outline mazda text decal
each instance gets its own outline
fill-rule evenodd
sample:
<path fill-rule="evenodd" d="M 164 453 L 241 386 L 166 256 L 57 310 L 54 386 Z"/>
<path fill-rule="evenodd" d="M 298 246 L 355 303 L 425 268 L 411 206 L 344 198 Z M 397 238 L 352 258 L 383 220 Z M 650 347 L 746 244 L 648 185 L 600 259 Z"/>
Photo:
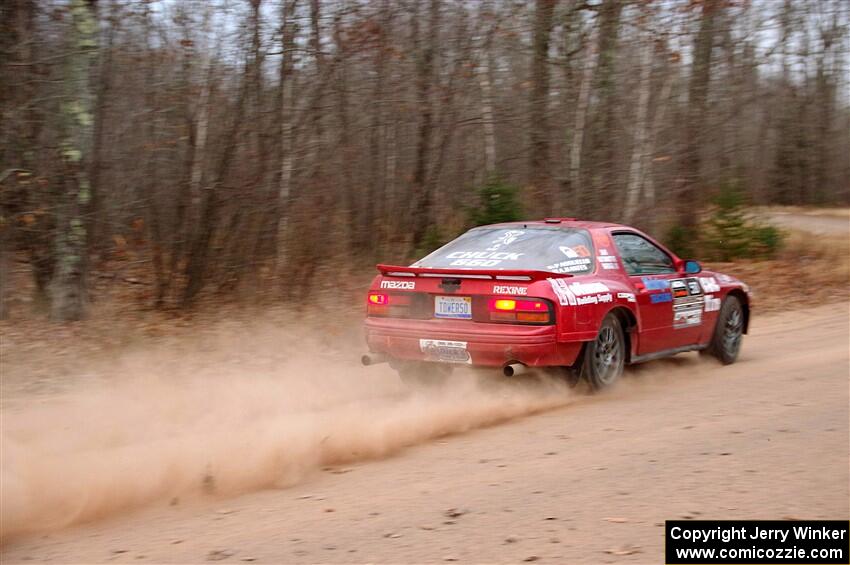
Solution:
<path fill-rule="evenodd" d="M 415 281 L 400 281 L 382 280 L 379 288 L 386 289 L 392 289 L 415 290 Z"/>

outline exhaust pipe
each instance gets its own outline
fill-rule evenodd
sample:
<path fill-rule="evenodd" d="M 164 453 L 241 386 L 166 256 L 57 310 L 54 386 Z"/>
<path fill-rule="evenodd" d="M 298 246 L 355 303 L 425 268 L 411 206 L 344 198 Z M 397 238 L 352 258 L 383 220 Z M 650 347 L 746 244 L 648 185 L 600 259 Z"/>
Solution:
<path fill-rule="evenodd" d="M 372 353 L 368 353 L 361 356 L 361 362 L 363 366 L 369 366 L 378 364 L 388 362 L 388 358 L 382 354 Z"/>
<path fill-rule="evenodd" d="M 523 374 L 527 372 L 529 368 L 525 365 L 520 363 L 511 363 L 503 367 L 503 372 L 504 376 L 509 377 L 518 376 Z"/>

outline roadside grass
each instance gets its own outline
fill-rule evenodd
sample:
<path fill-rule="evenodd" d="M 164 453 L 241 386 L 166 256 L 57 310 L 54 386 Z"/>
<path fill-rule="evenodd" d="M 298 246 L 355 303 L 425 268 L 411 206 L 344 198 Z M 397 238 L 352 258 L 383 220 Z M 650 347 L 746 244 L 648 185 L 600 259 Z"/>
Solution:
<path fill-rule="evenodd" d="M 846 237 L 830 235 L 817 235 L 794 230 L 784 230 L 787 236 L 785 243 L 775 259 L 756 261 L 740 260 L 728 263 L 710 263 L 706 267 L 736 276 L 750 286 L 754 296 L 754 311 L 760 313 L 814 306 L 836 302 L 846 302 L 850 292 L 850 240 Z"/>

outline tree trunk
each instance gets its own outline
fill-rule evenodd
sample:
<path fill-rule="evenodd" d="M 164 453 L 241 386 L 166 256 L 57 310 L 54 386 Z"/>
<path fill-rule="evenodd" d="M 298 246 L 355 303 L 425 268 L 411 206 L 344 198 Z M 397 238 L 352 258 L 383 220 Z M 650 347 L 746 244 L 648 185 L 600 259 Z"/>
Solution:
<path fill-rule="evenodd" d="M 677 198 L 677 220 L 679 227 L 683 230 L 682 237 L 689 241 L 694 238 L 697 227 L 697 213 L 703 200 L 701 196 L 703 189 L 701 185 L 701 153 L 705 116 L 707 109 L 708 91 L 711 75 L 712 55 L 715 33 L 715 19 L 721 6 L 721 0 L 703 0 L 699 29 L 694 45 L 694 56 L 689 91 L 686 131 L 686 143 L 683 164 L 683 182 Z"/>
<path fill-rule="evenodd" d="M 574 130 L 569 149 L 569 181 L 572 199 L 572 209 L 584 213 L 586 209 L 584 205 L 584 190 L 582 185 L 581 166 L 581 161 L 588 114 L 592 79 L 596 65 L 595 38 L 591 37 L 586 48 L 581 79 L 575 113 Z"/>
<path fill-rule="evenodd" d="M 101 181 L 103 169 L 107 166 L 103 157 L 106 134 L 104 124 L 107 119 L 112 83 L 113 51 L 118 10 L 116 0 L 111 0 L 109 5 L 108 28 L 105 48 L 100 49 L 100 60 L 99 67 L 96 77 L 97 91 L 94 115 L 94 140 L 90 166 L 91 184 L 91 197 L 90 204 L 86 210 L 88 218 L 87 223 L 88 250 L 92 251 L 102 248 L 104 239 L 102 234 L 103 228 L 101 224 L 105 212 L 101 209 L 102 192 Z"/>
<path fill-rule="evenodd" d="M 592 191 L 584 197 L 592 215 L 612 214 L 607 203 L 623 194 L 617 185 L 622 177 L 618 151 L 620 135 L 617 131 L 617 119 L 619 115 L 617 57 L 619 46 L 619 36 L 622 10 L 625 3 L 620 0 L 604 0 L 600 7 L 598 39 L 598 60 L 595 71 L 594 84 L 595 96 L 598 101 L 593 112 L 589 138 L 590 161 L 589 166 L 593 170 Z"/>
<path fill-rule="evenodd" d="M 485 159 L 484 163 L 485 177 L 489 177 L 496 173 L 497 155 L 493 103 L 492 80 L 492 53 L 493 37 L 497 26 L 492 9 L 492 5 L 489 1 L 482 5 L 482 19 L 487 28 L 484 34 L 484 38 L 479 57 L 478 75 L 481 94 L 481 106 L 484 152 Z"/>
<path fill-rule="evenodd" d="M 73 0 L 70 7 L 71 17 L 68 27 L 68 51 L 64 71 L 64 89 L 61 112 L 62 128 L 61 156 L 62 162 L 62 195 L 57 216 L 56 263 L 55 275 L 51 285 L 51 318 L 58 321 L 70 321 L 82 319 L 86 314 L 87 292 L 87 229 L 83 214 L 90 200 L 91 190 L 88 168 L 93 142 L 93 122 L 94 88 L 91 83 L 90 72 L 98 52 L 98 23 L 93 0 Z"/>
<path fill-rule="evenodd" d="M 661 132 L 666 116 L 666 110 L 672 103 L 670 102 L 672 87 L 676 70 L 671 68 L 666 73 L 658 96 L 658 100 L 652 122 L 650 145 L 648 156 L 649 162 L 645 165 L 647 169 L 644 178 L 644 185 L 645 205 L 647 209 L 654 210 L 656 206 L 655 173 L 652 169 L 655 154 L 658 149 Z M 653 213 L 648 216 L 646 228 L 654 232 L 658 221 L 658 214 Z M 669 61 L 668 65 L 674 65 L 675 61 Z"/>
<path fill-rule="evenodd" d="M 239 133 L 243 122 L 243 118 L 250 82 L 247 77 L 243 76 L 230 122 L 227 126 L 223 135 L 223 145 L 212 183 L 205 188 L 198 232 L 193 239 L 190 248 L 185 272 L 186 282 L 180 306 L 189 307 L 206 284 L 211 246 L 220 219 L 221 197 L 219 193 L 225 183 L 236 153 Z"/>
<path fill-rule="evenodd" d="M 653 39 L 649 31 L 644 31 L 646 37 L 641 38 L 640 55 L 640 77 L 638 85 L 638 102 L 635 119 L 635 130 L 626 191 L 626 202 L 623 217 L 624 223 L 630 223 L 634 217 L 643 185 L 644 173 L 647 160 L 651 154 L 648 132 L 648 120 L 652 67 L 652 43 Z M 645 22 L 649 18 L 644 18 Z"/>
<path fill-rule="evenodd" d="M 549 51 L 555 0 L 536 0 L 533 45 L 533 57 L 531 75 L 530 124 L 530 158 L 529 162 L 530 172 L 532 208 L 547 215 L 552 212 L 552 200 L 553 194 L 548 116 L 550 82 Z"/>
<path fill-rule="evenodd" d="M 282 53 L 279 74 L 279 105 L 278 109 L 280 126 L 279 157 L 280 168 L 278 181 L 277 202 L 277 221 L 275 253 L 275 268 L 280 269 L 284 264 L 287 222 L 291 192 L 291 186 L 294 169 L 293 110 L 292 61 L 295 49 L 295 31 L 294 16 L 297 0 L 285 0 L 281 9 L 281 43 Z"/>
<path fill-rule="evenodd" d="M 390 35 L 393 16 L 389 0 L 383 0 L 381 7 L 381 18 L 376 40 L 374 63 L 375 74 L 372 91 L 372 104 L 369 129 L 369 187 L 367 192 L 368 198 L 364 208 L 365 212 L 361 225 L 361 234 L 371 233 L 378 244 L 385 242 L 388 236 L 386 219 L 388 210 L 387 178 L 385 169 L 386 147 L 384 141 L 387 129 L 386 118 L 388 96 L 385 92 L 387 68 L 387 57 L 389 49 L 388 39 Z M 377 255 L 378 247 L 373 246 L 373 255 Z"/>
<path fill-rule="evenodd" d="M 433 200 L 432 187 L 428 177 L 433 129 L 433 108 L 432 91 L 434 79 L 434 59 L 439 30 L 440 0 L 431 0 L 427 38 L 423 41 L 420 35 L 418 12 L 417 6 L 413 15 L 414 49 L 418 52 L 417 75 L 417 102 L 421 113 L 416 151 L 416 159 L 413 177 L 413 207 L 411 211 L 413 215 L 413 248 L 418 249 L 422 246 L 428 229 L 433 223 Z"/>

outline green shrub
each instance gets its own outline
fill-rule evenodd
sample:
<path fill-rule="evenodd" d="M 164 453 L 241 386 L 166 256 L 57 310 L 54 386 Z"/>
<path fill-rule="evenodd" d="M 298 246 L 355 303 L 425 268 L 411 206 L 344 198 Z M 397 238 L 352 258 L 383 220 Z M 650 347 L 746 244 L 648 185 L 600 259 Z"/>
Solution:
<path fill-rule="evenodd" d="M 668 230 L 665 241 L 669 248 L 680 257 L 689 258 L 696 256 L 697 242 L 698 235 L 694 228 L 680 225 L 674 225 Z"/>
<path fill-rule="evenodd" d="M 754 242 L 756 246 L 755 251 L 756 255 L 766 258 L 774 258 L 778 252 L 782 248 L 785 238 L 785 233 L 774 226 L 770 225 L 760 225 L 755 229 L 754 236 Z"/>
<path fill-rule="evenodd" d="M 735 184 L 727 183 L 722 186 L 720 192 L 713 201 L 714 209 L 703 230 L 703 247 L 706 254 L 710 259 L 727 262 L 739 258 L 772 258 L 782 246 L 784 235 L 779 229 L 751 218 L 746 212 L 744 195 Z"/>
<path fill-rule="evenodd" d="M 441 235 L 439 228 L 435 225 L 430 225 L 426 231 L 422 243 L 422 249 L 417 251 L 427 254 L 441 247 L 446 241 Z"/>
<path fill-rule="evenodd" d="M 479 206 L 469 210 L 469 222 L 476 226 L 505 222 L 522 220 L 522 208 L 519 201 L 520 187 L 506 182 L 493 175 L 478 191 Z"/>

